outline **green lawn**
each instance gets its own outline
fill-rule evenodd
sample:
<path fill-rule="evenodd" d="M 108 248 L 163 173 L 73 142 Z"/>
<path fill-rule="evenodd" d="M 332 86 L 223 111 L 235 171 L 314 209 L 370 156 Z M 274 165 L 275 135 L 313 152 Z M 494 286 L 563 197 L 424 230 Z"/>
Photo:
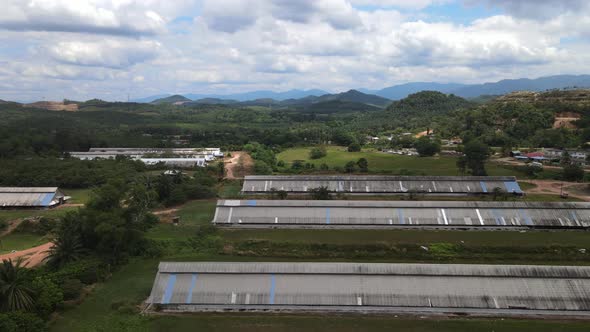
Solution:
<path fill-rule="evenodd" d="M 149 238 L 161 240 L 165 240 L 184 239 L 194 235 L 198 227 L 199 226 L 209 224 L 213 218 L 215 210 L 216 202 L 215 200 L 200 200 L 198 201 L 192 201 L 181 207 L 178 213 L 180 217 L 180 225 L 176 226 L 172 224 L 159 224 L 150 230 L 147 235 Z"/>
<path fill-rule="evenodd" d="M 519 185 L 522 190 L 525 191 L 536 188 L 538 186 L 533 183 L 528 182 L 524 181 L 518 181 Z"/>
<path fill-rule="evenodd" d="M 71 196 L 73 198 L 67 203 L 80 204 L 85 204 L 88 202 L 92 189 L 73 189 L 63 188 L 63 191 L 67 196 Z"/>
<path fill-rule="evenodd" d="M 590 234 L 583 231 L 532 231 L 523 233 L 515 231 L 445 231 L 423 230 L 325 230 L 299 229 L 239 229 L 235 230 L 228 229 L 222 230 L 223 238 L 232 241 L 241 241 L 247 239 L 264 240 L 280 242 L 320 243 L 335 244 L 370 244 L 375 243 L 398 244 L 425 244 L 441 242 L 474 246 L 486 246 L 503 247 L 507 246 L 524 247 L 549 246 L 574 246 L 587 247 L 590 240 Z"/>
<path fill-rule="evenodd" d="M 224 198 L 239 198 L 241 194 L 240 193 L 240 192 L 242 188 L 242 181 L 238 180 L 225 180 L 221 185 L 219 189 L 219 197 Z"/>
<path fill-rule="evenodd" d="M 405 156 L 389 154 L 370 149 L 360 152 L 347 152 L 345 147 L 327 146 L 327 156 L 319 159 L 311 160 L 309 156 L 310 147 L 288 149 L 278 154 L 277 159 L 283 161 L 289 165 L 295 160 L 303 160 L 314 164 L 316 168 L 325 163 L 331 168 L 338 166 L 343 167 L 349 161 L 356 161 L 360 158 L 366 158 L 369 165 L 369 171 L 372 173 L 388 173 L 393 174 L 449 176 L 454 175 L 461 175 L 456 166 L 457 157 L 427 157 Z M 519 176 L 524 177 L 523 173 L 492 163 L 488 163 L 487 168 L 489 175 L 497 176 L 508 175 Z"/>
<path fill-rule="evenodd" d="M 31 248 L 42 244 L 48 241 L 46 236 L 26 233 L 12 233 L 7 235 L 0 238 L 0 254 L 4 254 L 9 253 L 14 250 L 18 251 Z"/>
<path fill-rule="evenodd" d="M 42 210 L 35 209 L 19 210 L 0 210 L 0 220 L 7 221 L 22 218 L 38 216 L 54 217 L 58 217 L 62 216 L 69 211 L 77 210 L 77 207 L 61 207 L 61 208 Z"/>

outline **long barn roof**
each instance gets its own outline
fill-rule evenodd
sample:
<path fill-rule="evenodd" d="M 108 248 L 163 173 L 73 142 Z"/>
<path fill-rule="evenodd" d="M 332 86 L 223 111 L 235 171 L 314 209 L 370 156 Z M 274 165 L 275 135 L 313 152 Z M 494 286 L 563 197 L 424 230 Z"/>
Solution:
<path fill-rule="evenodd" d="M 590 228 L 590 203 L 574 202 L 528 202 L 518 201 L 500 202 L 486 201 L 482 202 L 468 201 L 354 201 L 272 200 L 219 200 L 213 222 L 221 226 L 242 227 L 304 227 L 337 228 L 376 227 L 381 228 L 400 227 L 481 228 L 505 228 L 509 229 L 532 228 Z"/>
<path fill-rule="evenodd" d="M 159 306 L 163 311 L 240 310 L 335 310 L 401 310 L 462 312 L 466 310 L 474 310 L 501 315 L 524 309 L 530 314 L 546 313 L 553 314 L 590 315 L 590 267 L 544 266 L 400 264 L 368 263 L 259 263 L 203 262 L 181 263 L 162 262 L 159 267 L 148 302 Z"/>
<path fill-rule="evenodd" d="M 0 208 L 15 207 L 49 207 L 57 204 L 57 199 L 64 196 L 57 187 L 0 187 Z"/>
<path fill-rule="evenodd" d="M 415 192 L 430 194 L 473 194 L 492 193 L 496 187 L 505 192 L 523 194 L 517 182 L 515 177 L 508 176 L 488 177 L 464 176 L 387 176 L 327 175 L 281 176 L 246 176 L 243 184 L 242 193 L 268 193 L 274 190 L 282 190 L 295 193 L 305 193 L 315 188 L 326 187 L 333 192 L 355 194 L 391 194 Z"/>

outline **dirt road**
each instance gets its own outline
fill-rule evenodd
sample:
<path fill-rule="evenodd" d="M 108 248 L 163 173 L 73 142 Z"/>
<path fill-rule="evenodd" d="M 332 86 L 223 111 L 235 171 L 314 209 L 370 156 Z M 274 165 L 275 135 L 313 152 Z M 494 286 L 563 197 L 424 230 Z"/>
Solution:
<path fill-rule="evenodd" d="M 499 164 L 503 165 L 516 166 L 525 166 L 525 163 L 521 161 L 515 160 L 510 157 L 505 157 L 501 158 L 492 159 L 489 161 Z M 548 169 L 559 170 L 559 171 L 563 170 L 563 167 L 559 166 L 547 165 L 543 165 L 543 169 Z M 590 169 L 584 169 L 585 172 L 590 172 Z"/>
<path fill-rule="evenodd" d="M 14 262 L 20 258 L 23 260 L 23 266 L 32 268 L 42 264 L 44 259 L 48 254 L 48 250 L 53 246 L 53 242 L 49 242 L 42 245 L 28 249 L 7 254 L 0 255 L 0 261 L 10 259 Z"/>
<path fill-rule="evenodd" d="M 254 162 L 249 154 L 245 152 L 240 151 L 231 152 L 232 157 L 224 160 L 226 172 L 225 179 L 240 179 L 244 177 L 244 175 L 250 174 L 252 171 Z"/>
<path fill-rule="evenodd" d="M 583 193 L 579 188 L 580 186 L 584 186 L 584 184 L 569 182 L 550 180 L 522 180 L 525 182 L 531 183 L 536 185 L 536 187 L 525 191 L 528 193 L 549 194 L 553 194 L 560 195 L 563 187 L 563 192 L 567 192 L 569 196 L 581 199 L 585 201 L 590 201 L 590 196 Z"/>

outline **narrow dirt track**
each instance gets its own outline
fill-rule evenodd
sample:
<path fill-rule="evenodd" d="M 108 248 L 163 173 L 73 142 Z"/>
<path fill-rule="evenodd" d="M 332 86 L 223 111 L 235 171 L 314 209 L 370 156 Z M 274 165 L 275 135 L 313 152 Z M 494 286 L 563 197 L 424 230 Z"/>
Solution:
<path fill-rule="evenodd" d="M 20 225 L 23 220 L 24 219 L 14 219 L 16 220 L 11 220 L 7 222 L 8 224 L 7 228 L 4 231 L 0 232 L 0 237 L 7 235 L 11 233 Z"/>
<path fill-rule="evenodd" d="M 32 268 L 42 264 L 44 259 L 48 255 L 48 251 L 53 245 L 52 241 L 39 246 L 24 250 L 8 254 L 0 255 L 0 260 L 6 260 L 10 259 L 14 262 L 20 258 L 23 260 L 23 266 Z"/>
<path fill-rule="evenodd" d="M 181 208 L 179 207 L 175 208 L 168 209 L 164 210 L 154 211 L 151 213 L 155 215 L 160 215 L 171 214 L 176 212 Z"/>

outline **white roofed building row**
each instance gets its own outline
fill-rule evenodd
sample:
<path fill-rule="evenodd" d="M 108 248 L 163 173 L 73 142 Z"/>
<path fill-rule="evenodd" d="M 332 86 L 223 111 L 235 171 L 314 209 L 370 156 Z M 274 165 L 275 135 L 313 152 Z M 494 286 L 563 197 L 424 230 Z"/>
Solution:
<path fill-rule="evenodd" d="M 218 226 L 268 228 L 363 228 L 391 229 L 396 228 L 427 228 L 510 229 L 542 228 L 587 229 L 590 225 L 590 203 L 574 202 L 498 202 L 486 201 L 482 202 L 464 201 L 368 201 L 332 200 L 326 201 L 308 200 L 219 200 L 213 221 Z"/>
<path fill-rule="evenodd" d="M 141 161 L 148 165 L 154 165 L 160 163 L 170 166 L 183 167 L 206 167 L 207 163 L 213 161 L 218 158 L 222 158 L 224 155 L 219 148 L 92 148 L 87 152 L 68 152 L 71 157 L 83 160 L 108 159 L 113 159 L 119 156 L 122 156 Z"/>
<path fill-rule="evenodd" d="M 70 197 L 65 195 L 59 188 L 55 187 L 0 187 L 0 208 L 6 209 L 17 208 L 49 208 L 57 206 L 66 202 Z"/>
<path fill-rule="evenodd" d="M 590 267 L 545 266 L 477 265 L 445 264 L 324 263 L 201 262 L 161 262 L 148 301 L 152 310 L 168 312 L 275 310 L 280 311 L 310 311 L 448 313 L 508 315 L 549 315 L 590 316 Z"/>
<path fill-rule="evenodd" d="M 324 175 L 306 176 L 246 176 L 243 185 L 242 193 L 251 194 L 269 193 L 275 190 L 282 190 L 292 193 L 309 193 L 311 189 L 325 187 L 332 192 L 348 194 L 365 194 L 375 195 L 398 194 L 417 193 L 447 195 L 489 194 L 498 188 L 503 192 L 518 194 L 523 194 L 515 177 L 508 176 L 502 177 L 451 176 L 386 176 Z"/>

